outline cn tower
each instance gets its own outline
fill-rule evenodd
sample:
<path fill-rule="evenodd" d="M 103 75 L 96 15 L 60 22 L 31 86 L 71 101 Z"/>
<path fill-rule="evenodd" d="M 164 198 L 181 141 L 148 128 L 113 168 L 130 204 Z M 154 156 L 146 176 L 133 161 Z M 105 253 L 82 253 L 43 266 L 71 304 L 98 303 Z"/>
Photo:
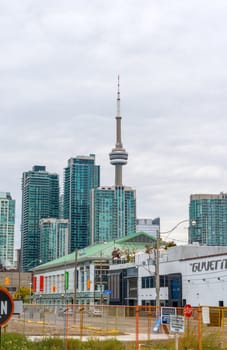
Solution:
<path fill-rule="evenodd" d="M 101 186 L 91 190 L 91 212 L 92 210 L 91 219 L 91 243 L 93 244 L 107 241 L 106 242 L 124 237 L 128 235 L 136 232 L 136 191 L 130 187 L 122 184 L 122 167 L 127 164 L 128 154 L 124 148 L 121 139 L 121 126 L 120 103 L 120 80 L 118 75 L 117 96 L 116 130 L 116 142 L 115 146 L 109 154 L 110 163 L 115 166 L 115 184 L 111 186 Z"/>
<path fill-rule="evenodd" d="M 128 154 L 124 148 L 121 139 L 121 125 L 120 104 L 120 79 L 118 75 L 118 82 L 117 101 L 117 105 L 116 126 L 116 144 L 109 155 L 110 159 L 110 163 L 115 166 L 115 186 L 118 187 L 122 187 L 122 166 L 127 164 Z"/>

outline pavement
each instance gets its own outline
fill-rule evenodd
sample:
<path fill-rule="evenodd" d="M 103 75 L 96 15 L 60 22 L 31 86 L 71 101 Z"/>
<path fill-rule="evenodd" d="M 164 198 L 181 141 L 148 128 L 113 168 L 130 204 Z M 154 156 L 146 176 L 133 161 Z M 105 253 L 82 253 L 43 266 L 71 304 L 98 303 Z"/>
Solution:
<path fill-rule="evenodd" d="M 104 340 L 107 339 L 116 339 L 122 342 L 127 341 L 125 342 L 132 341 L 136 341 L 136 337 L 135 333 L 132 333 L 128 334 L 121 335 L 107 336 L 103 336 L 99 335 L 95 336 L 81 336 L 83 337 L 77 336 L 68 336 L 68 338 L 79 339 L 82 341 L 86 341 L 93 338 L 94 339 Z M 163 340 L 167 340 L 174 337 L 174 335 L 166 334 L 162 333 L 154 334 L 153 333 L 150 335 L 150 339 L 148 339 L 148 335 L 146 334 L 142 334 L 140 333 L 138 338 L 140 342 L 141 341 Z M 29 339 L 33 341 L 43 339 L 41 338 L 46 338 L 46 336 L 28 336 Z"/>

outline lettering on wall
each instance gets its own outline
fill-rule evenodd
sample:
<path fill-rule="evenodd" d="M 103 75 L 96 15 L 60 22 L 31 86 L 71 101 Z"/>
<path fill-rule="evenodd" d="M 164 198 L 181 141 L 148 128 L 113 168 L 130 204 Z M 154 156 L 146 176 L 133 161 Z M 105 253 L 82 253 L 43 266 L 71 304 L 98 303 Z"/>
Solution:
<path fill-rule="evenodd" d="M 219 259 L 217 260 L 203 261 L 192 263 L 190 265 L 192 268 L 192 272 L 200 272 L 209 271 L 222 270 L 226 270 L 227 268 L 227 259 Z"/>

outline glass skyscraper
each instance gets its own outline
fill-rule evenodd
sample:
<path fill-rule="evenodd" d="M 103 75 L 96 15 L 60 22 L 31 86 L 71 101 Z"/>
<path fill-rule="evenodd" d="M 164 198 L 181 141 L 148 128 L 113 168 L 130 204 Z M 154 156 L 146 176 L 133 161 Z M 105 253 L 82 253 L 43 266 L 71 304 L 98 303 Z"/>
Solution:
<path fill-rule="evenodd" d="M 115 185 L 107 187 L 100 187 L 92 191 L 92 213 L 91 222 L 92 226 L 91 239 L 91 244 L 109 241 L 123 237 L 136 232 L 136 192 L 130 187 L 124 186 L 122 182 L 122 166 L 127 165 L 128 154 L 123 147 L 121 136 L 121 126 L 120 103 L 120 90 L 119 77 L 118 80 L 117 104 L 116 127 L 116 144 L 109 155 L 111 164 L 115 166 Z"/>
<path fill-rule="evenodd" d="M 202 245 L 217 246 L 227 246 L 227 193 L 222 193 L 218 194 L 194 194 L 190 196 L 189 216 L 190 220 L 189 233 L 189 243 L 197 242 Z"/>
<path fill-rule="evenodd" d="M 129 187 L 122 186 L 118 188 L 113 186 L 111 187 L 101 187 L 96 189 L 92 191 L 92 243 L 99 243 L 116 239 L 126 236 L 131 233 L 135 233 L 135 210 L 136 206 L 135 205 L 136 195 L 135 190 L 133 190 Z"/>
<path fill-rule="evenodd" d="M 15 218 L 15 200 L 12 199 L 10 193 L 6 192 L 0 192 L 0 263 L 2 269 L 7 268 L 12 268 L 14 260 L 14 238 Z"/>
<path fill-rule="evenodd" d="M 78 156 L 74 158 L 70 158 L 68 161 L 68 165 L 65 169 L 64 176 L 64 218 L 69 220 L 69 253 L 74 251 L 76 248 L 80 249 L 90 245 L 91 239 L 91 190 L 99 186 L 100 182 L 100 167 L 95 164 L 95 155 L 92 154 L 88 156 Z"/>
<path fill-rule="evenodd" d="M 56 174 L 47 172 L 45 166 L 34 165 L 32 170 L 23 173 L 22 182 L 22 212 L 21 235 L 21 260 L 20 265 L 22 270 L 27 271 L 39 264 L 40 258 L 40 219 L 49 217 L 58 218 L 59 216 L 59 176 Z"/>
<path fill-rule="evenodd" d="M 64 256 L 68 254 L 68 220 L 63 219 L 51 218 L 44 218 L 40 220 L 40 260 L 45 263 L 58 258 Z"/>

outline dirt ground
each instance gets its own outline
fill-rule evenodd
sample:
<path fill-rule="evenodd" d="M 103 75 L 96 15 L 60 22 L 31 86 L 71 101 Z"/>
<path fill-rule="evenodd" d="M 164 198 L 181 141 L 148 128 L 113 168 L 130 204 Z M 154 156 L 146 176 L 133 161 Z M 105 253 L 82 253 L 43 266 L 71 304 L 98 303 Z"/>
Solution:
<path fill-rule="evenodd" d="M 102 336 L 109 335 L 119 335 L 124 333 L 117 330 L 104 330 L 98 327 L 90 327 L 86 326 L 80 327 L 81 326 L 76 324 L 72 324 L 67 327 L 63 324 L 57 325 L 53 324 L 49 324 L 46 322 L 40 321 L 36 321 L 25 320 L 18 318 L 12 318 L 8 323 L 3 329 L 3 331 L 12 332 L 23 334 L 29 336 L 33 335 L 34 336 L 62 336 L 66 334 L 66 332 L 68 336 L 87 336 L 104 335 Z"/>

